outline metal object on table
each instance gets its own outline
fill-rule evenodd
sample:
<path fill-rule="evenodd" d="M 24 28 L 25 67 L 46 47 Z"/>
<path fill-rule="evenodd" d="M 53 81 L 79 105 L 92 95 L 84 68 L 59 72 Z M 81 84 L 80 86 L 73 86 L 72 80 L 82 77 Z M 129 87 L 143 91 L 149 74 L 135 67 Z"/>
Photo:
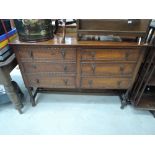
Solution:
<path fill-rule="evenodd" d="M 66 31 L 66 19 L 63 19 L 63 32 L 62 43 L 65 43 L 65 39 Z"/>
<path fill-rule="evenodd" d="M 17 64 L 17 62 L 15 58 L 15 54 L 12 54 L 8 59 L 3 62 L 0 62 L 0 84 L 4 85 L 5 90 L 10 100 L 15 106 L 15 108 L 20 112 L 18 113 L 22 113 L 22 111 L 23 105 L 21 100 L 23 96 L 23 94 L 18 85 L 16 82 L 11 80 L 10 73 L 16 66 Z"/>
<path fill-rule="evenodd" d="M 50 19 L 15 19 L 14 22 L 17 29 L 18 34 L 19 36 L 19 40 L 29 42 L 43 41 L 51 39 L 54 37 L 53 33 L 52 20 Z"/>

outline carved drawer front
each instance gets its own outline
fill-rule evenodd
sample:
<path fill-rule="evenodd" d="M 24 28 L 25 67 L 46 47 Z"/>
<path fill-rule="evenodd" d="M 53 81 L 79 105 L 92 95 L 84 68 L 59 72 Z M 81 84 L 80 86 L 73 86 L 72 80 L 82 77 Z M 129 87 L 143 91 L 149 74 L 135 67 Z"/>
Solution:
<path fill-rule="evenodd" d="M 50 77 L 46 76 L 42 77 L 36 76 L 28 76 L 29 85 L 35 87 L 53 88 L 75 88 L 75 77 L 55 77 L 57 76 Z"/>
<path fill-rule="evenodd" d="M 125 75 L 132 76 L 134 70 L 136 65 L 136 63 L 112 63 L 114 64 L 110 63 L 99 63 L 93 62 L 95 63 L 81 63 L 81 74 L 84 75 L 118 75 L 122 76 L 120 75 Z"/>
<path fill-rule="evenodd" d="M 109 78 L 111 77 L 107 78 L 109 77 L 105 78 L 104 77 L 94 78 L 89 77 L 87 78 L 82 78 L 81 81 L 81 88 L 88 89 L 127 89 L 130 85 L 130 79 L 128 78 Z"/>
<path fill-rule="evenodd" d="M 18 48 L 19 54 L 21 59 L 42 59 L 59 60 L 76 60 L 76 48 L 59 48 L 43 47 L 30 47 L 22 48 L 21 46 L 21 52 L 19 47 L 19 50 Z"/>
<path fill-rule="evenodd" d="M 47 63 L 39 62 L 31 63 L 23 62 L 22 64 L 24 72 L 29 73 L 44 72 L 60 72 L 67 73 L 71 72 L 72 73 L 76 73 L 76 63 L 55 63 L 45 62 Z"/>
<path fill-rule="evenodd" d="M 130 61 L 136 61 L 138 59 L 140 52 L 140 50 L 138 49 L 82 49 L 80 53 L 81 53 L 81 60 L 115 60 L 119 61 L 117 60 Z"/>

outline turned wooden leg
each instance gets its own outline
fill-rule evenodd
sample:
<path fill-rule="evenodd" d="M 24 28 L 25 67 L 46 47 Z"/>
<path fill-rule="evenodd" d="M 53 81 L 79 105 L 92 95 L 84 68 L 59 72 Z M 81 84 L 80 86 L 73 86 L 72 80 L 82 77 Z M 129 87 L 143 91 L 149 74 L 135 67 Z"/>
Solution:
<path fill-rule="evenodd" d="M 22 110 L 21 109 L 17 109 L 19 113 L 19 114 L 23 114 Z"/>
<path fill-rule="evenodd" d="M 33 97 L 33 91 L 32 93 L 33 88 L 29 87 L 27 88 L 30 96 L 30 101 L 33 107 L 36 106 L 35 99 L 34 95 Z"/>
<path fill-rule="evenodd" d="M 16 92 L 16 91 L 12 84 L 6 86 L 5 84 L 4 86 L 7 94 L 12 103 L 14 103 L 15 107 L 19 112 L 21 114 L 22 113 L 21 110 L 23 108 L 23 104 L 22 104 L 20 99 L 17 93 Z"/>

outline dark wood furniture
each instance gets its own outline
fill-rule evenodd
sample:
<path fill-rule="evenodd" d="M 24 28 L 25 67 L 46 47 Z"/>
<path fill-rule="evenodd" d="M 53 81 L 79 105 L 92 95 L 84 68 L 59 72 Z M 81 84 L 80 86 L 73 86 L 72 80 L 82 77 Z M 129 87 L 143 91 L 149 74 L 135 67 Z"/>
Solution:
<path fill-rule="evenodd" d="M 131 88 L 134 82 L 145 52 L 146 45 L 142 44 L 138 45 L 138 43 L 134 42 L 110 42 L 88 41 L 77 41 L 76 35 L 66 35 L 65 39 L 65 43 L 62 43 L 62 37 L 58 35 L 53 39 L 45 42 L 31 43 L 21 42 L 17 39 L 10 44 L 13 48 L 26 86 L 28 90 L 31 97 L 31 101 L 33 106 L 35 105 L 35 97 L 38 92 L 46 90 L 50 90 L 55 89 L 59 90 L 63 89 L 64 91 L 73 90 L 77 91 L 90 90 L 90 91 L 99 90 L 103 91 L 106 90 L 127 90 Z"/>
<path fill-rule="evenodd" d="M 146 51 L 145 56 L 136 79 L 135 82 L 135 83 L 129 94 L 128 99 L 133 106 L 134 104 L 134 107 L 145 110 L 149 110 L 154 116 L 155 118 L 155 92 L 154 88 L 153 88 L 155 85 L 155 46 L 151 46 L 153 47 L 148 48 L 147 53 Z M 152 85 L 153 87 L 151 87 Z"/>
<path fill-rule="evenodd" d="M 135 81 L 133 85 L 126 93 L 122 95 L 122 108 L 124 108 L 124 106 L 128 104 L 132 104 L 134 107 L 145 110 L 149 110 L 154 116 L 155 117 L 155 75 L 155 38 L 154 34 L 155 30 L 155 22 L 153 19 L 149 27 L 147 35 L 145 38 L 144 42 L 148 45 L 145 51 L 144 57 L 141 64 L 140 68 L 135 79 Z"/>
<path fill-rule="evenodd" d="M 15 108 L 20 112 L 18 113 L 22 113 L 21 108 L 22 110 L 23 104 L 21 103 L 21 99 L 23 95 L 23 94 L 18 86 L 16 82 L 11 80 L 10 73 L 17 65 L 17 62 L 15 58 L 15 54 L 12 54 L 10 57 L 3 62 L 0 62 L 0 84 L 3 84 L 6 92 L 10 100 L 15 106 Z"/>

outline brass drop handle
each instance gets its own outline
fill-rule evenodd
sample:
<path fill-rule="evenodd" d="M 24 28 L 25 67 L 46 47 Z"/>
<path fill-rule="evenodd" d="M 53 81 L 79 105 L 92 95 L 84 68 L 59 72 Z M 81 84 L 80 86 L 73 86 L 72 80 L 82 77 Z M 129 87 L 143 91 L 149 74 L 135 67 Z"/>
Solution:
<path fill-rule="evenodd" d="M 67 70 L 67 66 L 65 64 L 64 69 L 65 73 Z"/>
<path fill-rule="evenodd" d="M 120 68 L 120 72 L 123 73 L 124 71 L 124 65 L 121 65 Z"/>
<path fill-rule="evenodd" d="M 61 54 L 64 60 L 65 57 L 65 50 L 63 49 L 61 50 Z"/>
<path fill-rule="evenodd" d="M 117 84 L 119 88 L 121 85 L 121 81 L 118 81 Z"/>
<path fill-rule="evenodd" d="M 94 74 L 96 68 L 96 64 L 92 64 L 92 70 Z"/>
<path fill-rule="evenodd" d="M 92 87 L 93 81 L 94 80 L 89 80 L 88 83 L 89 87 Z"/>
<path fill-rule="evenodd" d="M 129 56 L 129 53 L 127 51 L 125 54 L 125 60 L 128 60 Z"/>
<path fill-rule="evenodd" d="M 28 52 L 30 57 L 33 59 L 34 55 L 33 57 L 33 53 L 32 50 L 28 50 L 30 51 Z"/>
<path fill-rule="evenodd" d="M 68 84 L 68 80 L 66 79 L 64 79 L 64 82 L 66 86 Z"/>
<path fill-rule="evenodd" d="M 36 79 L 36 83 L 39 84 L 40 82 L 40 80 L 38 79 Z"/>
<path fill-rule="evenodd" d="M 97 54 L 95 52 L 91 52 L 92 58 L 95 58 L 95 54 Z"/>

